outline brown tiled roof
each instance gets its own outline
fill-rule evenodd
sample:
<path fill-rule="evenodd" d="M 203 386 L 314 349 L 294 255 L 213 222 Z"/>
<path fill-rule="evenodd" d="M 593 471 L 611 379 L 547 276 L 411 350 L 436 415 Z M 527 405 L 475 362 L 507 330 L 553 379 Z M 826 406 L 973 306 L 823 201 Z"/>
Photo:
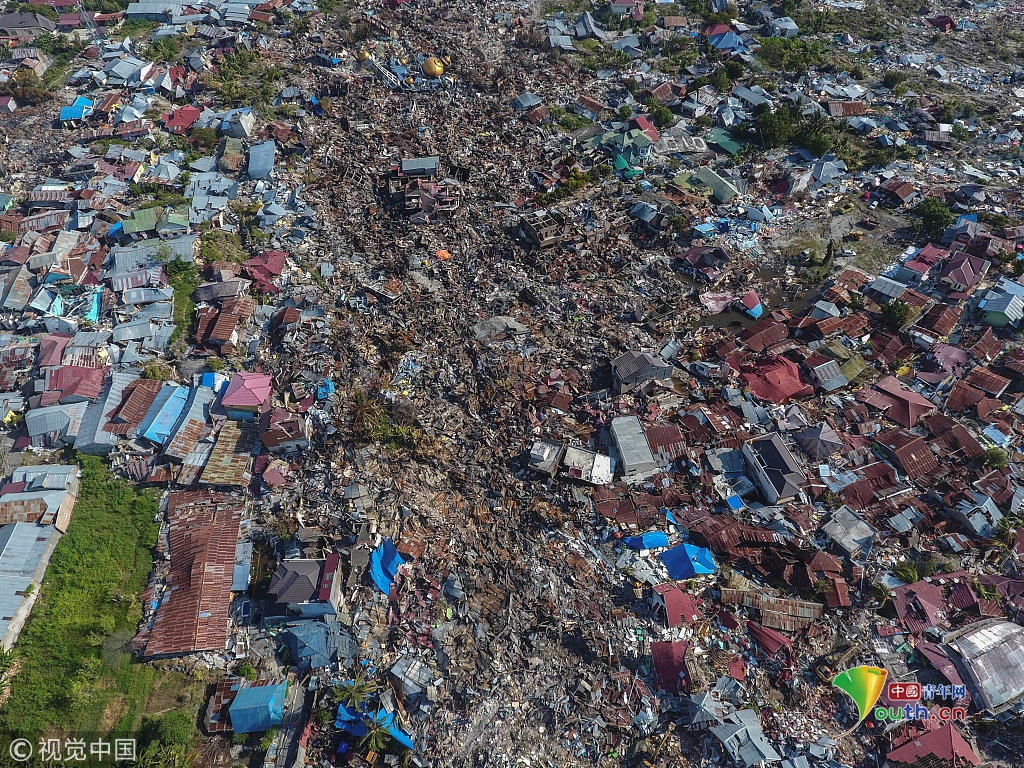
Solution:
<path fill-rule="evenodd" d="M 918 481 L 932 473 L 938 466 L 937 459 L 923 439 L 917 436 L 900 429 L 890 429 L 879 433 L 876 438 L 878 443 L 888 449 L 898 462 L 904 473 L 913 481 Z"/>
<path fill-rule="evenodd" d="M 5 525 L 17 522 L 34 523 L 39 522 L 47 509 L 47 503 L 45 499 L 33 498 L 31 499 L 11 499 L 0 501 L 0 525 Z"/>
<path fill-rule="evenodd" d="M 945 460 L 956 462 L 967 460 L 972 460 L 982 455 L 984 451 L 978 440 L 974 438 L 966 428 L 947 416 L 940 414 L 936 414 L 927 418 L 924 423 L 929 432 L 933 437 L 933 441 L 944 449 L 941 454 Z"/>
<path fill-rule="evenodd" d="M 967 384 L 964 380 L 957 381 L 947 398 L 946 408 L 951 411 L 957 413 L 961 412 L 968 408 L 976 406 L 984 397 L 984 393 Z"/>
<path fill-rule="evenodd" d="M 998 339 L 994 335 L 991 327 L 986 326 L 984 330 L 976 340 L 966 333 L 961 336 L 960 344 L 968 348 L 968 351 L 976 358 L 986 362 L 990 362 L 996 359 L 1002 351 L 1003 347 L 1002 342 Z"/>
<path fill-rule="evenodd" d="M 758 322 L 742 331 L 738 337 L 741 342 L 756 352 L 760 352 L 773 343 L 783 340 L 788 336 L 788 328 L 784 324 L 769 318 Z"/>
<path fill-rule="evenodd" d="M 674 461 L 682 456 L 684 452 L 684 443 L 682 435 L 678 427 L 674 425 L 663 425 L 665 426 L 650 427 L 645 430 L 647 441 L 653 453 L 663 449 L 669 456 Z"/>
<path fill-rule="evenodd" d="M 835 118 L 856 116 L 865 114 L 866 107 L 863 101 L 840 101 L 828 100 L 826 106 L 829 116 Z"/>
<path fill-rule="evenodd" d="M 127 386 L 123 391 L 121 403 L 112 411 L 108 414 L 109 422 L 103 426 L 103 430 L 114 434 L 125 435 L 140 425 L 151 407 L 162 385 L 161 381 L 148 379 L 138 379 Z"/>

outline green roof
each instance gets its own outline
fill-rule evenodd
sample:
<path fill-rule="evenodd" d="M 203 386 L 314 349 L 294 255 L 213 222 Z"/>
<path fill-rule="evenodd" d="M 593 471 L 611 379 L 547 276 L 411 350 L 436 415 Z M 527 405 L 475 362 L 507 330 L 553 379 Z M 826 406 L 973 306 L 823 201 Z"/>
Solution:
<path fill-rule="evenodd" d="M 706 143 L 715 145 L 732 155 L 738 154 L 742 150 L 742 145 L 730 136 L 730 134 L 721 128 L 715 128 L 707 132 L 705 139 Z"/>
<path fill-rule="evenodd" d="M 723 204 L 727 202 L 739 194 L 736 187 L 713 171 L 710 167 L 703 166 L 691 177 L 696 179 L 711 189 L 713 197 Z"/>
<path fill-rule="evenodd" d="M 152 231 L 156 229 L 157 223 L 164 210 L 162 207 L 154 207 L 135 211 L 130 219 L 123 221 L 123 231 L 127 234 L 132 234 Z"/>

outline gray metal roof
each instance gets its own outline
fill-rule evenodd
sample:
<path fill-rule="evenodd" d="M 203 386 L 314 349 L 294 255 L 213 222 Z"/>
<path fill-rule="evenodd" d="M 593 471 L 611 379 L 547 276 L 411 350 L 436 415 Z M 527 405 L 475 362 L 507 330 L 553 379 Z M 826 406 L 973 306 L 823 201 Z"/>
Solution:
<path fill-rule="evenodd" d="M 257 179 L 267 178 L 273 170 L 276 156 L 276 142 L 272 139 L 259 144 L 253 145 L 249 151 L 248 174 L 250 178 Z"/>
<path fill-rule="evenodd" d="M 23 594 L 34 579 L 41 578 L 45 570 L 44 558 L 50 539 L 56 530 L 51 526 L 39 526 L 28 523 L 14 523 L 0 528 L 0 632 L 5 637 L 10 626 L 10 622 L 25 599 Z"/>
<path fill-rule="evenodd" d="M 78 473 L 78 467 L 74 465 L 34 465 L 32 466 L 23 466 L 13 470 L 11 478 L 12 483 L 26 482 L 26 490 L 51 489 L 65 489 L 72 478 Z"/>
<path fill-rule="evenodd" d="M 100 398 L 90 404 L 84 415 L 75 444 L 77 450 L 87 454 L 98 455 L 106 455 L 116 444 L 118 436 L 102 429 L 109 421 L 108 416 L 121 402 L 124 389 L 139 376 L 135 373 L 114 373 Z"/>
<path fill-rule="evenodd" d="M 986 708 L 994 712 L 1005 710 L 1024 695 L 1024 627 L 1007 621 L 982 621 L 949 643 L 960 655 L 969 677 L 984 703 Z"/>

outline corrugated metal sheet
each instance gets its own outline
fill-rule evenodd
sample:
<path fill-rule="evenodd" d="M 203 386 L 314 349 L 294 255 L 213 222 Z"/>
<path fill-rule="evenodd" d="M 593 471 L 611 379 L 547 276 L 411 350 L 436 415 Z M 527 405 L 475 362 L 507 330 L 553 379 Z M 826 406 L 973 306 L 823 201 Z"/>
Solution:
<path fill-rule="evenodd" d="M 226 648 L 229 631 L 229 610 L 235 554 L 243 511 L 242 503 L 224 494 L 186 492 L 171 494 L 168 507 L 170 568 L 165 589 L 146 642 L 144 657 L 181 655 L 202 651 L 218 651 Z"/>
<path fill-rule="evenodd" d="M 227 420 L 221 428 L 216 443 L 200 479 L 200 483 L 206 485 L 231 486 L 246 486 L 250 479 L 249 466 L 251 459 L 251 453 L 256 441 L 256 426 Z"/>
<path fill-rule="evenodd" d="M 166 385 L 158 394 L 144 421 L 140 426 L 140 434 L 147 439 L 161 445 L 165 444 L 186 405 L 188 399 L 190 388 L 186 387 Z"/>
<path fill-rule="evenodd" d="M 104 429 L 109 419 L 108 414 L 112 412 L 121 400 L 125 388 L 138 377 L 136 373 L 114 373 L 103 396 L 89 406 L 83 418 L 82 428 L 76 441 L 76 449 L 84 453 L 94 455 L 107 455 L 116 444 L 118 436 Z"/>
<path fill-rule="evenodd" d="M 54 534 L 54 527 L 40 527 L 30 523 L 19 522 L 0 528 L 0 637 L 7 633 L 11 620 L 25 599 L 25 592 L 34 578 L 41 577 L 45 567 L 43 560 L 51 538 Z"/>
<path fill-rule="evenodd" d="M 743 590 L 722 588 L 722 599 L 723 603 L 739 604 L 760 610 L 763 625 L 779 629 L 793 631 L 807 626 L 823 614 L 823 606 L 818 603 L 776 597 Z"/>
<path fill-rule="evenodd" d="M 158 393 L 163 385 L 159 381 L 144 379 L 133 381 L 122 393 L 123 401 L 109 415 L 111 420 L 104 426 L 104 430 L 117 435 L 126 435 L 139 427 L 151 407 Z"/>
<path fill-rule="evenodd" d="M 175 427 L 173 435 L 167 445 L 164 452 L 168 457 L 184 460 L 195 446 L 199 439 L 201 434 L 207 423 L 210 405 L 215 398 L 216 394 L 213 390 L 207 387 L 199 387 L 192 390 L 187 407 Z"/>

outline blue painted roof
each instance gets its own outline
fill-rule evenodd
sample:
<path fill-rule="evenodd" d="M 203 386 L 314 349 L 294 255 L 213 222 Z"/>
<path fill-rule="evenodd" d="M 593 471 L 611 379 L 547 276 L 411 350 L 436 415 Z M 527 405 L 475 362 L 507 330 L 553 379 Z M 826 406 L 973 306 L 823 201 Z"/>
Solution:
<path fill-rule="evenodd" d="M 385 595 L 390 594 L 391 586 L 398 569 L 404 562 L 391 539 L 385 539 L 381 546 L 374 550 L 371 554 L 371 575 L 375 583 Z"/>
<path fill-rule="evenodd" d="M 158 393 L 139 430 L 142 436 L 161 445 L 165 444 L 187 403 L 191 387 L 165 385 Z"/>
<path fill-rule="evenodd" d="M 716 564 L 709 550 L 685 543 L 661 553 L 661 558 L 671 578 L 677 580 L 691 578 L 696 575 L 713 574 L 716 568 Z"/>
<path fill-rule="evenodd" d="M 60 112 L 60 121 L 75 120 L 80 120 L 92 113 L 93 107 L 93 102 L 84 96 L 78 96 L 72 105 L 62 108 Z"/>
<path fill-rule="evenodd" d="M 230 705 L 229 715 L 234 733 L 250 733 L 264 731 L 282 722 L 287 683 L 282 680 L 280 683 L 263 685 L 252 685 L 242 688 Z"/>

